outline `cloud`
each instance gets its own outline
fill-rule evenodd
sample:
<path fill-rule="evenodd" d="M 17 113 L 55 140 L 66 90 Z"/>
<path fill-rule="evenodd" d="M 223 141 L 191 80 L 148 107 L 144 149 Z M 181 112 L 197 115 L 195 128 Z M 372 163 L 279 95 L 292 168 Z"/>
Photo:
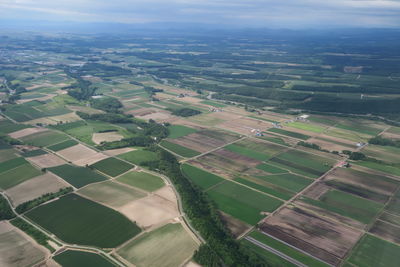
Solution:
<path fill-rule="evenodd" d="M 57 21 L 108 22 L 137 23 L 156 22 L 201 23 L 238 26 L 275 27 L 309 27 L 342 26 L 356 27 L 360 26 L 367 27 L 400 27 L 400 0 L 394 0 L 258 0 L 136 0 L 33 0 L 0 0 L 0 17 L 7 18 Z"/>

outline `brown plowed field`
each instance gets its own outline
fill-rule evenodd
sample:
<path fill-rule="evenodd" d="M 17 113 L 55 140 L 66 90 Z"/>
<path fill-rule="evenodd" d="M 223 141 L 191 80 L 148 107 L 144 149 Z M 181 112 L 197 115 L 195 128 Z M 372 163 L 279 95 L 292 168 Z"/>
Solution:
<path fill-rule="evenodd" d="M 280 239 L 308 252 L 309 253 L 330 263 L 337 265 L 340 259 L 344 258 L 349 251 L 356 243 L 362 235 L 362 232 L 332 221 L 317 216 L 303 209 L 297 208 L 290 209 L 286 207 L 272 217 L 267 218 L 261 227 L 262 230 L 271 234 Z"/>

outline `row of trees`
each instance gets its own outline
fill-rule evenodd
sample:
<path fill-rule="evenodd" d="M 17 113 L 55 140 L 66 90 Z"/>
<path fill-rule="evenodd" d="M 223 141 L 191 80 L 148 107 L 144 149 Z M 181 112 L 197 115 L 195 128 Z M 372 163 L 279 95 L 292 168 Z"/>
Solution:
<path fill-rule="evenodd" d="M 200 264 L 206 266 L 268 266 L 259 256 L 253 253 L 236 241 L 226 229 L 214 204 L 202 190 L 192 184 L 183 174 L 180 168 L 180 164 L 174 156 L 168 152 L 159 149 L 158 153 L 159 157 L 158 165 L 153 167 L 170 178 L 180 195 L 185 213 L 188 217 L 195 228 L 201 235 L 207 243 L 202 245 L 196 252 L 193 259 Z"/>

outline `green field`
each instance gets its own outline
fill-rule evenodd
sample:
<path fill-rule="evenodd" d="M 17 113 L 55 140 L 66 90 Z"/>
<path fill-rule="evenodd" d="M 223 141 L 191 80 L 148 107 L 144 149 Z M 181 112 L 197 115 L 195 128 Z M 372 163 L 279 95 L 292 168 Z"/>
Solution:
<path fill-rule="evenodd" d="M 276 185 L 287 189 L 294 192 L 298 192 L 305 188 L 307 186 L 312 183 L 312 180 L 293 174 L 288 173 L 286 174 L 274 175 L 262 176 L 258 176 L 256 177 L 265 181 Z"/>
<path fill-rule="evenodd" d="M 155 266 L 172 267 L 181 266 L 184 262 L 186 260 L 192 256 L 197 246 L 195 242 L 192 238 L 180 224 L 176 223 L 177 224 L 167 224 L 153 231 L 144 234 L 136 239 L 131 241 L 117 251 L 117 253 L 130 262 L 140 267 L 149 266 Z"/>
<path fill-rule="evenodd" d="M 265 262 L 269 264 L 269 266 L 289 267 L 293 267 L 297 266 L 289 262 L 275 254 L 260 247 L 245 239 L 243 239 L 239 242 L 245 247 L 246 247 L 253 252 L 263 259 Z"/>
<path fill-rule="evenodd" d="M 11 170 L 12 169 L 22 165 L 29 163 L 22 157 L 17 157 L 0 163 L 0 173 Z"/>
<path fill-rule="evenodd" d="M 159 144 L 163 147 L 183 157 L 187 157 L 188 158 L 196 156 L 200 154 L 200 152 L 195 151 L 191 149 L 187 148 L 177 144 L 169 142 L 169 141 L 164 140 Z"/>
<path fill-rule="evenodd" d="M 287 173 L 288 171 L 281 168 L 279 168 L 270 164 L 264 163 L 261 164 L 256 166 L 256 168 L 272 174 L 274 174 Z"/>
<path fill-rule="evenodd" d="M 92 184 L 94 185 L 89 185 L 77 191 L 88 198 L 93 200 L 107 205 L 113 207 L 120 207 L 126 204 L 142 197 L 146 196 L 146 194 L 142 192 L 127 186 L 111 181 L 105 181 L 107 182 Z"/>
<path fill-rule="evenodd" d="M 164 181 L 159 177 L 153 175 L 146 172 L 137 172 L 133 171 L 125 174 L 117 178 L 118 181 L 126 184 L 135 187 L 151 192 L 156 190 L 159 189 L 165 185 Z"/>
<path fill-rule="evenodd" d="M 58 166 L 47 169 L 60 177 L 75 187 L 79 188 L 91 183 L 107 180 L 105 176 L 99 174 L 85 167 L 79 167 L 66 164 L 64 165 Z"/>
<path fill-rule="evenodd" d="M 337 213 L 354 219 L 366 224 L 368 224 L 372 221 L 382 208 L 383 204 L 368 200 L 351 194 L 336 190 L 330 190 L 321 197 L 320 197 L 319 201 L 306 198 L 301 199 L 305 202 Z"/>
<path fill-rule="evenodd" d="M 334 165 L 335 161 L 334 160 L 322 157 L 308 153 L 296 150 L 291 150 L 278 155 L 270 160 L 272 162 L 279 167 L 285 168 L 295 173 L 307 176 L 311 178 L 316 178 L 320 176 L 330 169 Z"/>
<path fill-rule="evenodd" d="M 288 126 L 299 129 L 312 132 L 319 133 L 323 132 L 325 129 L 325 128 L 320 126 L 308 123 L 300 122 L 296 121 L 296 122 L 289 123 Z"/>
<path fill-rule="evenodd" d="M 266 193 L 284 200 L 288 200 L 295 195 L 294 194 L 294 193 L 272 185 L 264 182 L 252 177 L 248 177 L 242 178 L 243 177 L 238 177 L 233 180 L 235 181 L 242 184 L 250 187 L 259 191 Z"/>
<path fill-rule="evenodd" d="M 42 174 L 42 172 L 33 167 L 31 164 L 27 163 L 19 166 L 15 168 L 1 173 L 0 176 L 0 188 L 4 189 L 8 189 L 29 179 Z"/>
<path fill-rule="evenodd" d="M 181 168 L 186 177 L 190 179 L 191 181 L 202 189 L 205 190 L 216 184 L 217 184 L 223 181 L 224 179 L 218 176 L 211 173 L 198 168 L 187 164 L 183 164 Z"/>
<path fill-rule="evenodd" d="M 280 134 L 291 137 L 303 140 L 306 140 L 310 138 L 311 136 L 306 135 L 299 133 L 285 130 L 278 128 L 270 128 L 272 129 L 268 129 L 268 131 Z"/>
<path fill-rule="evenodd" d="M 46 131 L 42 132 L 26 136 L 20 139 L 28 144 L 39 147 L 44 147 L 64 141 L 68 140 L 69 138 L 68 136 L 62 133 L 60 133 L 52 131 Z"/>
<path fill-rule="evenodd" d="M 0 149 L 0 163 L 13 159 L 17 157 L 18 157 L 16 151 L 14 149 L 10 148 L 6 148 L 4 149 Z"/>
<path fill-rule="evenodd" d="M 55 201 L 49 203 L 38 207 L 26 213 L 27 217 L 54 234 L 65 242 L 73 244 L 90 245 L 103 248 L 111 248 L 117 246 L 136 235 L 140 232 L 140 228 L 119 213 L 111 209 L 89 200 L 81 197 L 75 194 L 68 194 Z"/>
<path fill-rule="evenodd" d="M 389 174 L 397 176 L 400 176 L 400 167 L 399 167 L 395 165 L 386 164 L 382 162 L 364 161 L 358 161 L 353 163 L 362 166 L 379 171 Z"/>
<path fill-rule="evenodd" d="M 366 234 L 358 243 L 350 255 L 348 262 L 357 266 L 391 267 L 395 267 L 400 266 L 400 246 L 383 240 L 373 236 Z"/>
<path fill-rule="evenodd" d="M 208 105 L 215 107 L 220 108 L 226 107 L 227 105 L 221 103 L 208 100 L 202 100 L 204 101 L 200 101 L 200 103 Z"/>
<path fill-rule="evenodd" d="M 138 148 L 138 149 L 119 155 L 118 157 L 125 160 L 137 165 L 143 165 L 147 163 L 147 162 L 151 162 L 157 160 L 158 158 L 157 153 L 156 153 L 152 151 L 146 150 L 142 148 Z"/>
<path fill-rule="evenodd" d="M 257 231 L 253 231 L 249 236 L 255 239 L 268 246 L 280 251 L 281 252 L 294 259 L 306 265 L 316 267 L 327 267 L 328 265 L 321 262 L 309 256 L 304 254 L 297 250 L 281 242 L 262 233 Z"/>
<path fill-rule="evenodd" d="M 98 254 L 81 251 L 71 250 L 67 250 L 53 257 L 53 259 L 63 267 L 86 267 L 90 266 L 101 267 L 110 267 L 117 266 L 112 263 L 102 256 Z"/>
<path fill-rule="evenodd" d="M 168 126 L 169 134 L 169 138 L 173 139 L 181 137 L 197 132 L 197 130 L 186 126 L 180 125 L 170 125 L 172 126 Z"/>
<path fill-rule="evenodd" d="M 264 216 L 260 214 L 262 211 L 269 212 L 274 210 L 283 203 L 283 202 L 268 196 L 242 186 L 232 182 L 227 181 L 216 186 L 207 192 L 213 201 L 215 201 L 219 209 L 226 213 L 247 223 L 253 225 L 260 221 Z"/>
<path fill-rule="evenodd" d="M 117 176 L 133 168 L 134 166 L 130 164 L 120 160 L 116 158 L 111 157 L 106 159 L 105 159 L 95 163 L 96 164 L 94 164 L 90 166 L 98 170 L 103 173 L 104 173 L 113 177 Z"/>
<path fill-rule="evenodd" d="M 53 151 L 59 151 L 73 146 L 77 144 L 78 144 L 78 142 L 74 140 L 70 139 L 65 141 L 64 141 L 60 143 L 55 144 L 47 147 L 47 149 L 49 149 Z"/>
<path fill-rule="evenodd" d="M 12 122 L 8 120 L 4 120 L 0 121 L 0 133 L 4 134 L 8 134 L 13 132 L 27 128 L 31 128 L 32 127 L 27 125 L 21 124 L 17 124 Z"/>
<path fill-rule="evenodd" d="M 224 149 L 228 150 L 247 157 L 258 160 L 263 161 L 268 159 L 269 157 L 269 156 L 264 154 L 242 146 L 240 146 L 236 144 L 231 144 L 229 145 L 224 147 Z"/>
<path fill-rule="evenodd" d="M 47 152 L 41 149 L 35 149 L 37 150 L 33 150 L 25 152 L 21 154 L 24 157 L 33 157 L 41 155 L 47 154 Z"/>

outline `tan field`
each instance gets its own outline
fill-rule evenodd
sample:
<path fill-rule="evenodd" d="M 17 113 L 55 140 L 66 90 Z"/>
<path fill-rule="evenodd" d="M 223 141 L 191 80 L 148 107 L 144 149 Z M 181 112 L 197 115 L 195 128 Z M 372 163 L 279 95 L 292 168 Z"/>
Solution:
<path fill-rule="evenodd" d="M 254 129 L 256 129 L 261 131 L 265 131 L 273 126 L 272 125 L 272 124 L 268 122 L 243 117 L 241 118 L 230 121 L 227 121 L 217 125 L 216 127 L 228 130 L 242 134 L 251 135 L 255 133 L 253 133 Z"/>
<path fill-rule="evenodd" d="M 179 214 L 176 203 L 169 201 L 164 198 L 157 195 L 150 195 L 150 196 L 143 198 L 137 200 L 133 202 L 123 206 L 117 210 L 119 211 L 133 221 L 134 221 L 142 228 L 149 228 L 171 220 L 179 216 Z"/>
<path fill-rule="evenodd" d="M 63 159 L 59 157 L 54 154 L 48 153 L 50 154 L 46 154 L 28 158 L 28 160 L 42 168 L 46 168 L 51 167 L 62 165 L 66 163 Z"/>
<path fill-rule="evenodd" d="M 57 116 L 47 117 L 37 119 L 28 121 L 26 122 L 22 122 L 25 124 L 35 124 L 39 123 L 51 125 L 54 125 L 60 122 L 66 123 L 68 122 L 72 122 L 76 121 L 81 120 L 81 118 L 73 112 L 66 114 Z"/>
<path fill-rule="evenodd" d="M 239 220 L 225 213 L 221 212 L 220 211 L 222 221 L 226 224 L 227 227 L 235 238 L 239 236 L 250 228 L 251 226 L 246 224 Z"/>
<path fill-rule="evenodd" d="M 84 112 L 90 114 L 100 114 L 104 113 L 103 111 L 92 108 L 91 107 L 81 106 L 67 105 L 66 107 L 71 110 L 75 112 L 77 111 Z"/>
<path fill-rule="evenodd" d="M 5 221 L 0 221 L 0 266 L 4 267 L 27 266 L 31 266 L 36 264 L 45 259 L 48 253 L 45 249 L 39 246 L 28 236 L 21 231 Z"/>
<path fill-rule="evenodd" d="M 94 133 L 92 137 L 92 141 L 97 144 L 99 144 L 103 142 L 107 142 L 118 141 L 124 138 L 123 137 L 121 134 L 120 134 L 116 132 L 108 132 L 104 133 Z"/>
<path fill-rule="evenodd" d="M 46 174 L 32 178 L 7 190 L 6 189 L 6 193 L 10 198 L 14 207 L 18 206 L 20 204 L 30 200 L 34 199 L 43 195 L 47 193 L 57 192 L 61 188 L 68 187 L 69 185 L 56 177 L 56 176 L 48 172 Z"/>
<path fill-rule="evenodd" d="M 96 151 L 85 146 L 81 144 L 76 145 L 66 149 L 56 152 L 64 158 L 79 166 L 85 166 L 86 164 L 90 165 L 95 163 L 95 162 L 99 161 L 108 157 L 102 153 Z"/>
<path fill-rule="evenodd" d="M 152 119 L 158 122 L 163 122 L 168 120 L 172 117 L 171 116 L 168 112 L 154 112 L 156 113 L 147 114 L 143 116 L 138 116 L 136 117 L 144 120 L 148 120 Z"/>
<path fill-rule="evenodd" d="M 177 201 L 176 196 L 171 186 L 165 186 L 160 189 L 154 192 L 156 194 L 174 203 L 178 202 Z"/>
<path fill-rule="evenodd" d="M 104 153 L 110 156 L 115 156 L 129 152 L 135 150 L 134 148 L 124 147 L 126 148 L 121 148 L 117 149 L 109 150 L 104 151 Z"/>
<path fill-rule="evenodd" d="M 28 128 L 24 129 L 8 134 L 11 137 L 17 139 L 30 135 L 41 132 L 48 131 L 48 129 L 44 128 Z"/>
<path fill-rule="evenodd" d="M 147 194 L 140 191 L 124 185 L 110 181 L 105 181 L 107 182 L 98 183 L 86 186 L 79 190 L 78 193 L 93 200 L 107 205 L 112 207 L 117 208 L 121 207 L 138 199 L 146 196 Z"/>

